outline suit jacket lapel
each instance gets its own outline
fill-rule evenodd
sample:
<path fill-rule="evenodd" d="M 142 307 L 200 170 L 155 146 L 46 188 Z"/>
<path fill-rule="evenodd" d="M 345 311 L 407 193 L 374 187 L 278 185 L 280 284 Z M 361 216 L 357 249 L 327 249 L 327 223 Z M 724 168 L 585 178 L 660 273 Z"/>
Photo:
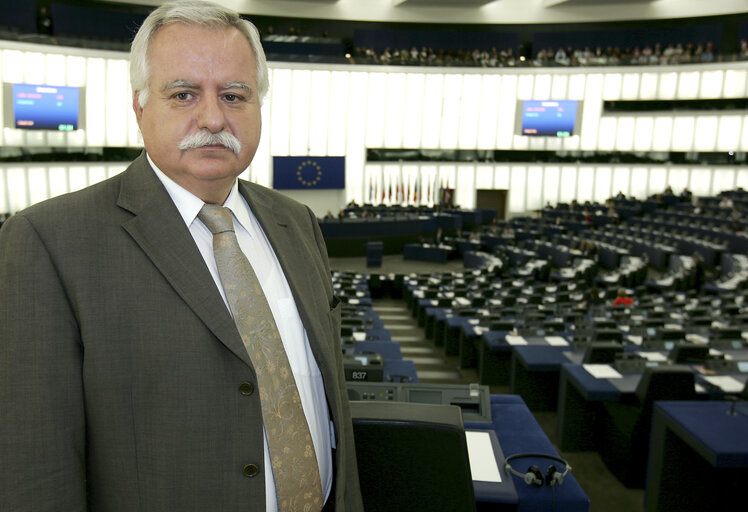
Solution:
<path fill-rule="evenodd" d="M 310 263 L 304 259 L 307 251 L 298 246 L 305 243 L 308 238 L 307 233 L 300 236 L 293 227 L 297 224 L 280 208 L 276 208 L 271 198 L 254 190 L 248 183 L 239 181 L 239 191 L 244 196 L 268 239 L 281 266 L 295 300 L 296 305 L 318 365 L 327 378 L 326 370 L 336 367 L 330 359 L 329 351 L 321 346 L 325 334 L 320 322 L 327 320 L 318 318 L 312 313 L 315 309 L 313 302 L 316 295 L 315 285 L 309 280 L 309 272 L 305 271 Z"/>
<path fill-rule="evenodd" d="M 247 364 L 251 366 L 249 357 L 233 321 L 189 231 L 172 200 L 148 164 L 144 152 L 123 174 L 118 206 L 133 213 L 134 217 L 123 223 L 123 228 L 128 232 L 169 282 L 177 293 L 222 343 Z"/>

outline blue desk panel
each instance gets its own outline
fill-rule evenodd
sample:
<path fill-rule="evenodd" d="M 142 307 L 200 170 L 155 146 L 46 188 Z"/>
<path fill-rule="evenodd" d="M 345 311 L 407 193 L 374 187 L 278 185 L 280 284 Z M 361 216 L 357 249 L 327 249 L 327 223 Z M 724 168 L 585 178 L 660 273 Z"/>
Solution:
<path fill-rule="evenodd" d="M 514 395 L 491 395 L 492 424 L 505 457 L 519 453 L 544 453 L 555 456 L 559 455 L 521 398 Z M 564 480 L 563 484 L 554 490 L 549 487 L 536 488 L 528 485 L 521 479 L 506 472 L 501 465 L 502 478 L 512 478 L 519 499 L 518 512 L 541 511 L 555 510 L 559 512 L 569 511 L 588 512 L 590 507 L 588 498 L 574 477 L 573 470 Z M 558 465 L 557 462 L 541 458 L 529 458 L 516 461 L 516 469 L 525 472 L 530 465 L 536 464 L 544 471 L 551 464 Z M 486 430 L 486 424 L 466 422 L 465 427 L 470 430 Z M 491 510 L 487 502 L 479 502 L 478 510 Z M 481 500 L 491 500 L 491 497 L 482 496 Z"/>
<path fill-rule="evenodd" d="M 745 500 L 745 483 L 748 476 L 748 405 L 744 402 L 735 405 L 736 415 L 729 414 L 732 404 L 727 402 L 664 402 L 655 402 L 645 497 L 645 507 L 648 512 L 679 511 L 730 510 L 744 508 L 738 504 Z"/>

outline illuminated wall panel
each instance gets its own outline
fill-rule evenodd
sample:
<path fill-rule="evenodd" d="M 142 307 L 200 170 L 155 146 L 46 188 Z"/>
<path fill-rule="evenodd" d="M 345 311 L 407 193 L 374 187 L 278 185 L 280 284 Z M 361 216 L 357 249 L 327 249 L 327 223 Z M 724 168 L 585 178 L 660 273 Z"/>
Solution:
<path fill-rule="evenodd" d="M 501 77 L 498 75 L 484 75 L 481 90 L 477 139 L 477 145 L 478 149 L 493 149 L 495 146 L 499 117 L 498 113 L 499 107 L 499 96 L 501 85 Z"/>
<path fill-rule="evenodd" d="M 656 98 L 658 89 L 659 77 L 658 73 L 647 72 L 641 73 L 641 81 L 639 93 L 639 99 L 646 100 L 651 100 Z"/>
<path fill-rule="evenodd" d="M 569 83 L 569 75 L 563 74 L 554 74 L 552 76 L 551 99 L 568 99 L 568 94 L 567 90 Z"/>
<path fill-rule="evenodd" d="M 748 150 L 748 115 L 743 117 L 742 127 L 741 134 L 741 138 L 740 149 L 744 151 Z"/>
<path fill-rule="evenodd" d="M 575 166 L 564 166 L 561 170 L 561 184 L 559 198 L 559 202 L 565 203 L 569 203 L 577 197 L 577 170 Z"/>
<path fill-rule="evenodd" d="M 30 205 L 28 194 L 28 188 L 25 169 L 21 167 L 7 167 L 5 176 L 8 189 L 8 207 L 6 211 L 15 212 L 23 209 Z"/>
<path fill-rule="evenodd" d="M 398 148 L 403 147 L 403 116 L 405 105 L 406 81 L 406 74 L 402 73 L 389 73 L 387 76 L 387 89 L 386 93 L 384 127 L 384 147 Z"/>
<path fill-rule="evenodd" d="M 489 165 L 478 165 L 476 168 L 475 185 L 476 189 L 493 189 L 494 177 L 494 170 L 493 166 Z"/>
<path fill-rule="evenodd" d="M 618 118 L 611 116 L 605 116 L 600 119 L 597 141 L 597 148 L 603 151 L 611 151 L 615 148 L 616 138 L 616 129 Z M 586 125 L 585 127 L 584 126 L 586 132 Z"/>
<path fill-rule="evenodd" d="M 635 100 L 639 98 L 640 78 L 640 73 L 625 73 L 623 76 L 623 80 L 621 90 L 621 99 L 626 100 Z"/>
<path fill-rule="evenodd" d="M 460 113 L 460 100 L 462 92 L 462 75 L 449 74 L 445 76 L 444 85 L 444 92 L 442 106 L 440 144 L 440 148 L 457 148 Z"/>
<path fill-rule="evenodd" d="M 580 202 L 593 201 L 594 197 L 594 184 L 595 176 L 594 167 L 588 166 L 580 166 L 578 170 L 577 192 L 576 199 Z"/>
<path fill-rule="evenodd" d="M 635 119 L 630 116 L 623 116 L 618 119 L 618 124 L 616 134 L 616 149 L 619 151 L 630 151 L 633 149 L 634 141 L 634 135 Z"/>
<path fill-rule="evenodd" d="M 424 96 L 423 119 L 421 124 L 423 132 L 421 143 L 421 147 L 431 149 L 439 147 L 441 128 L 442 114 L 441 116 L 443 97 L 444 75 L 440 74 L 428 74 L 426 77 L 426 84 Z"/>
<path fill-rule="evenodd" d="M 663 116 L 661 117 L 656 117 L 654 123 L 654 129 L 652 143 L 652 150 L 659 151 L 666 151 L 671 148 L 673 125 L 674 121 L 672 117 Z"/>
<path fill-rule="evenodd" d="M 564 99 L 560 98 L 552 97 L 551 93 L 551 89 L 552 81 L 551 75 L 547 74 L 540 74 L 535 76 L 534 90 L 533 94 L 533 98 L 538 100 L 555 99 Z"/>
<path fill-rule="evenodd" d="M 715 168 L 713 171 L 712 187 L 711 194 L 716 195 L 724 191 L 733 190 L 736 186 L 736 174 L 735 169 L 727 168 Z"/>
<path fill-rule="evenodd" d="M 604 75 L 603 96 L 603 100 L 609 101 L 618 100 L 621 98 L 622 75 L 619 73 L 607 73 Z"/>
<path fill-rule="evenodd" d="M 737 115 L 732 115 L 719 118 L 719 126 L 716 140 L 717 150 L 722 151 L 736 151 L 740 148 L 741 125 L 741 117 Z"/>
<path fill-rule="evenodd" d="M 595 169 L 595 182 L 594 199 L 596 202 L 603 203 L 609 198 L 614 195 L 611 190 L 612 184 L 612 169 L 609 167 L 599 167 Z"/>
<path fill-rule="evenodd" d="M 723 97 L 729 98 L 742 97 L 748 95 L 747 84 L 748 71 L 742 69 L 738 70 L 726 70 L 725 75 L 723 94 Z"/>
<path fill-rule="evenodd" d="M 641 199 L 648 197 L 648 169 L 645 167 L 637 167 L 632 167 L 630 185 L 630 195 L 636 198 Z"/>
<path fill-rule="evenodd" d="M 378 148 L 383 146 L 384 138 L 384 115 L 386 108 L 387 74 L 383 73 L 368 73 L 368 91 L 367 102 L 366 125 L 365 131 L 366 135 L 366 146 L 372 148 Z"/>
<path fill-rule="evenodd" d="M 524 100 L 533 99 L 534 81 L 535 76 L 528 74 L 524 74 L 519 76 L 518 82 L 517 93 L 517 99 Z"/>
<path fill-rule="evenodd" d="M 425 75 L 420 73 L 408 73 L 406 76 L 406 82 L 405 99 L 403 121 L 403 141 L 402 143 L 404 148 L 420 148 L 423 114 Z"/>
<path fill-rule="evenodd" d="M 290 140 L 290 116 L 291 94 L 291 70 L 287 69 L 276 69 L 270 70 L 272 73 L 271 79 L 272 86 L 266 99 L 263 106 L 269 105 L 272 122 L 266 123 L 262 130 L 266 133 L 269 133 L 270 143 L 270 150 L 273 155 L 282 156 L 290 156 L 290 150 L 289 144 Z"/>
<path fill-rule="evenodd" d="M 7 213 L 15 212 L 10 207 L 9 195 L 9 191 L 7 185 L 7 178 L 6 180 L 7 173 L 6 168 L 0 166 L 0 212 Z"/>
<path fill-rule="evenodd" d="M 633 149 L 636 151 L 649 151 L 652 147 L 654 135 L 654 119 L 651 117 L 636 117 L 635 120 L 634 143 Z"/>
<path fill-rule="evenodd" d="M 293 69 L 291 73 L 290 109 L 289 122 L 289 149 L 290 155 L 305 155 L 310 154 L 310 119 L 311 87 L 311 70 Z M 382 134 L 381 130 L 372 130 L 372 137 L 379 137 L 377 147 L 381 147 L 381 138 Z"/>
<path fill-rule="evenodd" d="M 105 99 L 106 103 L 105 116 L 106 135 L 105 140 L 106 145 L 115 147 L 126 146 L 128 141 L 128 124 L 131 105 L 126 99 L 128 95 L 128 61 L 108 59 L 106 63 L 106 88 Z"/>
<path fill-rule="evenodd" d="M 649 178 L 648 195 L 655 194 L 663 193 L 667 186 L 667 169 L 663 167 L 654 167 L 649 170 Z"/>
<path fill-rule="evenodd" d="M 511 149 L 513 144 L 517 96 L 517 84 L 518 80 L 516 75 L 506 75 L 502 77 L 498 116 L 499 122 L 497 132 L 496 149 Z"/>
<path fill-rule="evenodd" d="M 88 60 L 86 68 L 86 120 L 85 124 L 86 140 L 86 145 L 95 147 L 104 145 L 106 137 L 106 108 L 101 108 L 102 105 L 106 105 L 106 63 L 105 59 L 99 58 L 92 58 Z"/>
<path fill-rule="evenodd" d="M 690 173 L 689 168 L 680 166 L 674 166 L 669 168 L 668 179 L 668 183 L 672 188 L 675 194 L 679 194 L 685 188 L 689 186 Z"/>
<path fill-rule="evenodd" d="M 330 91 L 329 95 L 328 130 L 328 154 L 332 156 L 345 156 L 348 130 L 348 125 L 346 107 L 348 102 L 349 82 L 350 73 L 336 71 L 331 73 Z"/>
<path fill-rule="evenodd" d="M 459 130 L 457 147 L 461 149 L 475 149 L 478 145 L 478 134 L 479 118 L 481 107 L 482 76 L 475 74 L 468 74 L 463 77 L 461 96 L 460 111 L 458 126 Z"/>
<path fill-rule="evenodd" d="M 467 208 L 475 208 L 475 167 L 471 165 L 462 165 L 456 168 L 457 176 L 457 185 L 455 189 L 455 203 Z"/>
<path fill-rule="evenodd" d="M 88 178 L 90 184 L 94 184 L 103 181 L 107 178 L 107 174 L 105 166 L 94 165 L 88 168 Z"/>
<path fill-rule="evenodd" d="M 700 80 L 701 74 L 697 71 L 691 71 L 687 72 L 679 72 L 677 99 L 694 99 L 699 96 Z"/>
<path fill-rule="evenodd" d="M 523 166 L 516 166 L 511 168 L 511 178 L 508 196 L 509 196 L 509 212 L 521 213 L 526 211 L 525 207 L 526 199 L 526 168 Z"/>
<path fill-rule="evenodd" d="M 569 79 L 569 85 L 567 95 L 566 95 L 568 99 L 582 100 L 585 96 L 586 79 L 586 75 L 582 74 L 573 74 Z"/>
<path fill-rule="evenodd" d="M 67 169 L 62 168 L 62 172 L 67 171 L 68 175 L 68 181 L 70 185 L 70 191 L 76 191 L 85 188 L 90 183 L 88 182 L 87 169 L 82 166 L 72 166 Z"/>
<path fill-rule="evenodd" d="M 510 181 L 510 168 L 507 166 L 498 166 L 495 168 L 494 181 L 494 189 L 505 190 L 509 189 Z"/>
<path fill-rule="evenodd" d="M 46 167 L 30 167 L 27 171 L 29 205 L 34 204 L 49 198 L 49 191 L 47 177 L 47 171 Z M 6 210 L 1 211 L 6 212 Z"/>
<path fill-rule="evenodd" d="M 657 99 L 667 100 L 676 98 L 676 91 L 678 83 L 678 73 L 674 72 L 666 72 L 659 75 Z"/>
<path fill-rule="evenodd" d="M 694 196 L 706 196 L 711 194 L 711 185 L 712 169 L 701 167 L 691 168 L 689 187 Z"/>
<path fill-rule="evenodd" d="M 545 168 L 543 184 L 543 204 L 550 202 L 553 206 L 559 202 L 560 186 L 560 178 L 561 172 L 559 167 L 553 166 L 549 166 Z"/>
<path fill-rule="evenodd" d="M 45 84 L 45 54 L 38 52 L 26 52 L 24 56 L 24 76 L 23 81 L 32 84 Z"/>
<path fill-rule="evenodd" d="M 672 145 L 671 146 L 674 151 L 687 151 L 693 147 L 694 138 L 695 122 L 694 117 L 688 116 L 678 116 L 674 118 Z"/>
<path fill-rule="evenodd" d="M 696 118 L 694 145 L 694 149 L 698 151 L 714 151 L 716 146 L 719 121 L 716 116 L 701 116 Z"/>
<path fill-rule="evenodd" d="M 592 74 L 587 77 L 582 118 L 581 149 L 586 150 L 591 150 L 596 148 L 599 125 L 602 108 L 602 96 L 603 76 L 599 74 Z"/>
<path fill-rule="evenodd" d="M 612 186 L 612 193 L 614 196 L 621 192 L 627 196 L 630 194 L 630 169 L 627 167 L 613 167 Z"/>
<path fill-rule="evenodd" d="M 328 136 L 330 131 L 329 122 L 331 80 L 330 71 L 314 70 L 311 74 L 311 79 L 309 105 L 309 133 L 308 154 L 315 155 L 326 155 L 328 150 Z M 332 102 L 337 102 L 341 99 L 335 98 Z"/>
<path fill-rule="evenodd" d="M 712 71 L 705 71 L 701 73 L 701 84 L 699 94 L 699 98 L 718 98 L 721 96 L 723 87 L 724 73 L 722 70 L 714 70 Z"/>
<path fill-rule="evenodd" d="M 748 190 L 748 169 L 742 168 L 738 170 L 736 182 L 736 187 L 739 187 Z M 0 193 L 0 201 L 2 200 L 2 196 Z"/>
<path fill-rule="evenodd" d="M 66 68 L 66 57 L 61 54 L 47 54 L 45 61 L 44 79 L 43 83 L 47 85 L 52 85 L 63 86 L 67 85 Z"/>
<path fill-rule="evenodd" d="M 540 166 L 530 166 L 527 170 L 526 201 L 526 211 L 532 211 L 540 209 L 543 207 L 543 189 L 542 185 L 543 181 L 543 168 Z"/>

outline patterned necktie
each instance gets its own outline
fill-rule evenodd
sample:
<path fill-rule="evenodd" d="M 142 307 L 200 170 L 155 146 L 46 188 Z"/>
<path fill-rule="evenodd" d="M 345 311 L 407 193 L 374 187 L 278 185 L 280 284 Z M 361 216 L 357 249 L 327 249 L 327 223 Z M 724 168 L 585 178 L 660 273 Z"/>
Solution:
<path fill-rule="evenodd" d="M 254 270 L 237 243 L 230 209 L 205 203 L 198 216 L 213 234 L 213 248 L 220 277 L 236 324 L 257 375 L 263 419 L 272 465 L 279 511 L 320 511 L 323 502 L 318 464 L 308 425 L 302 407 L 298 391 L 282 341 L 270 308 Z"/>

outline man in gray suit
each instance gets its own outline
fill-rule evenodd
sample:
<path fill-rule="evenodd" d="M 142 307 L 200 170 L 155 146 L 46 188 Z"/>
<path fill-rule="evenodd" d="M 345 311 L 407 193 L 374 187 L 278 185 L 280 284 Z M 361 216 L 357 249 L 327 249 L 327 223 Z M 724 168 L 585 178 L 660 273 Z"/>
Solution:
<path fill-rule="evenodd" d="M 340 305 L 333 293 L 324 241 L 313 213 L 307 208 L 273 191 L 236 179 L 251 163 L 261 134 L 260 105 L 268 86 L 266 63 L 256 29 L 233 12 L 216 5 L 193 0 L 163 5 L 149 16 L 133 42 L 131 60 L 133 104 L 146 149 L 122 174 L 86 189 L 41 203 L 14 215 L 0 230 L 0 510 L 117 512 L 315 510 L 304 505 L 285 507 L 278 501 L 264 430 L 258 379 L 228 305 L 212 250 L 212 235 L 197 215 L 204 204 L 223 205 L 230 210 L 239 244 L 257 274 L 285 348 L 313 442 L 325 510 L 352 511 L 363 510 L 339 342 Z"/>

